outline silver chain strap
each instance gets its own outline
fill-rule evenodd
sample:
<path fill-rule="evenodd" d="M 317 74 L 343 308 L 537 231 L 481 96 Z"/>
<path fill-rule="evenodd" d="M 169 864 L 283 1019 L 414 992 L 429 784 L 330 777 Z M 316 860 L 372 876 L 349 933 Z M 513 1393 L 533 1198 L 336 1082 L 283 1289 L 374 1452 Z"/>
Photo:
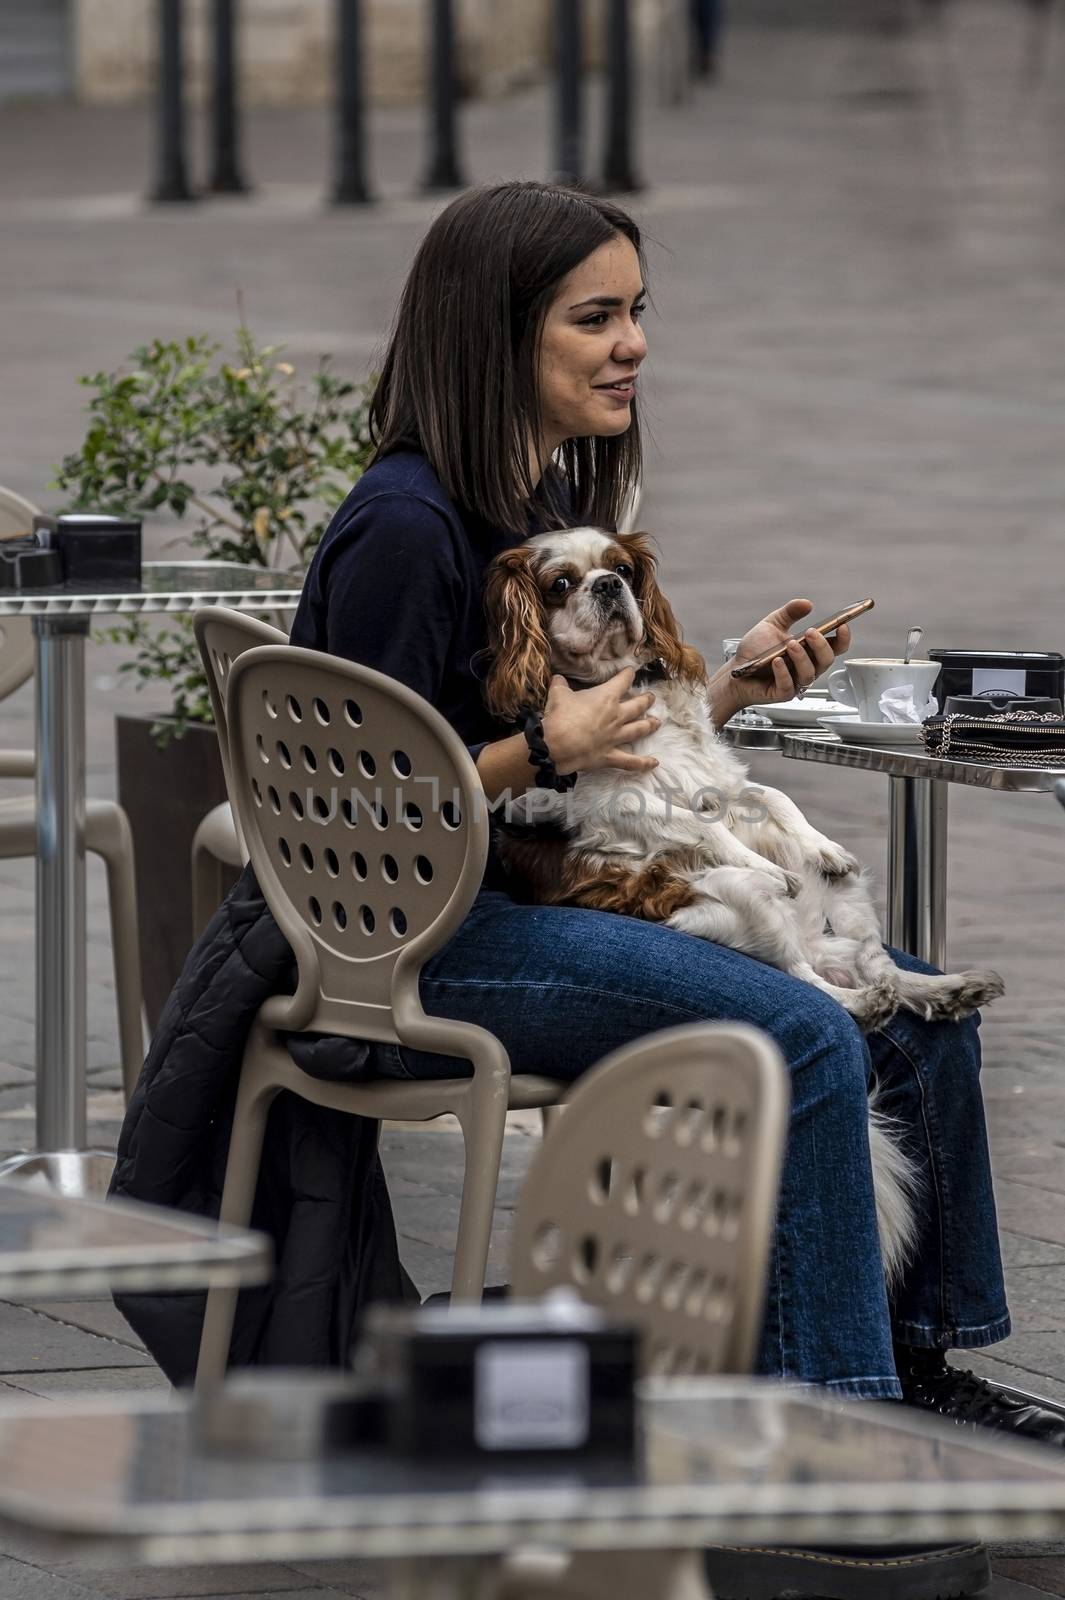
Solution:
<path fill-rule="evenodd" d="M 941 743 L 934 753 L 942 757 L 952 754 L 955 733 L 960 731 L 960 725 L 979 731 L 989 725 L 1044 724 L 1056 724 L 1065 742 L 1065 728 L 1062 717 L 1053 712 L 1014 711 L 992 714 L 985 718 L 977 719 L 953 712 L 943 720 Z M 1050 746 L 1045 749 L 1011 750 L 1003 746 L 970 738 L 962 740 L 961 759 L 975 755 L 997 759 L 1003 765 L 1042 768 L 1050 760 L 1060 760 L 1064 749 Z"/>

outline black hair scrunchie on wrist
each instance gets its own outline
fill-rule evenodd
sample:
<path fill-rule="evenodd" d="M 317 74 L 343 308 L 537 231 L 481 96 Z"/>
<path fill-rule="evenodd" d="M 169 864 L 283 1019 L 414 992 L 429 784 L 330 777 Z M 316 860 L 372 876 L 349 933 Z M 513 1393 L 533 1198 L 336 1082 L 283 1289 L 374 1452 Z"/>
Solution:
<path fill-rule="evenodd" d="M 535 786 L 539 788 L 550 788 L 560 792 L 567 792 L 576 784 L 578 777 L 577 771 L 563 775 L 558 773 L 545 741 L 542 722 L 542 713 L 526 707 L 523 714 L 522 728 L 529 751 L 529 760 L 536 768 Z"/>

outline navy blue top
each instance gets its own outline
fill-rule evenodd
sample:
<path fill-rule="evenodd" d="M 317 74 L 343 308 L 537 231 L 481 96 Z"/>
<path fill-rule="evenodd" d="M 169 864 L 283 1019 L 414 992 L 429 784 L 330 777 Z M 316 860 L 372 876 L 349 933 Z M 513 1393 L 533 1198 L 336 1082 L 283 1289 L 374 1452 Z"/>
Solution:
<path fill-rule="evenodd" d="M 497 532 L 473 514 L 456 510 L 424 456 L 412 450 L 393 453 L 373 465 L 356 484 L 331 521 L 311 561 L 291 634 L 292 644 L 325 651 L 383 672 L 409 686 L 441 712 L 477 758 L 484 744 L 511 731 L 491 717 L 485 707 L 474 658 L 486 643 L 482 593 L 485 571 L 493 556 L 519 542 L 513 534 Z"/>

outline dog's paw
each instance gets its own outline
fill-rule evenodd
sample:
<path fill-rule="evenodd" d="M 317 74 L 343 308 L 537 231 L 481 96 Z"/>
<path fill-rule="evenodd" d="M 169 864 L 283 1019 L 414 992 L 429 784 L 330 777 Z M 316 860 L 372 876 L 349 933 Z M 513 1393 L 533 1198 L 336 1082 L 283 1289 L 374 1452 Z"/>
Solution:
<path fill-rule="evenodd" d="M 927 1017 L 931 1020 L 957 1021 L 964 1019 L 1001 996 L 1006 989 L 1002 978 L 991 969 L 970 969 L 960 973 L 947 975 L 937 982 L 934 989 L 925 995 Z"/>
<path fill-rule="evenodd" d="M 814 862 L 818 871 L 824 876 L 830 879 L 836 879 L 859 873 L 861 869 L 861 865 L 857 858 L 841 846 L 831 841 L 826 841 L 815 853 Z"/>
<path fill-rule="evenodd" d="M 757 879 L 761 881 L 761 887 L 775 898 L 795 898 L 804 884 L 801 874 L 783 868 L 766 860 L 765 864 L 752 869 Z"/>
<path fill-rule="evenodd" d="M 900 996 L 894 984 L 885 981 L 875 983 L 854 991 L 842 1002 L 849 1013 L 865 1032 L 876 1032 L 887 1023 L 899 1008 Z"/>

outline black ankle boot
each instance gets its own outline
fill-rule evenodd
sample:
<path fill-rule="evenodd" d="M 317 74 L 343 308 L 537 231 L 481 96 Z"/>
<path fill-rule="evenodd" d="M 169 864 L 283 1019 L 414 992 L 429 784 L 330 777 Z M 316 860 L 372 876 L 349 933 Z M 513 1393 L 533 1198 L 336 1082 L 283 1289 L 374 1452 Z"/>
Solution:
<path fill-rule="evenodd" d="M 981 1594 L 992 1581 L 986 1548 L 976 1544 L 932 1547 L 847 1548 L 751 1549 L 711 1546 L 704 1553 L 706 1575 L 715 1600 L 823 1600 L 960 1600 Z"/>
<path fill-rule="evenodd" d="M 971 1424 L 1030 1438 L 1065 1449 L 1065 1416 L 1033 1403 L 1012 1399 L 988 1381 L 967 1370 L 951 1367 L 939 1350 L 896 1346 L 896 1365 L 905 1403 L 918 1408 L 933 1411 L 960 1424 Z"/>

